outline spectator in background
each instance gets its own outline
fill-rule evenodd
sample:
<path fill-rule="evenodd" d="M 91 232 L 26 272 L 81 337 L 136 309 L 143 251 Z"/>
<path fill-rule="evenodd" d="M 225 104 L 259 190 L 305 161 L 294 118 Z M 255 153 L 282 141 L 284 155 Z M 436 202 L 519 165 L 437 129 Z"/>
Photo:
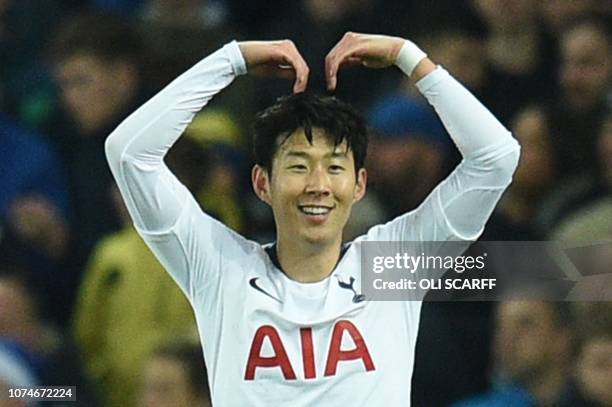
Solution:
<path fill-rule="evenodd" d="M 544 236 L 542 231 L 538 230 L 533 221 L 534 216 L 539 209 L 543 198 L 554 183 L 555 177 L 555 165 L 552 150 L 553 141 L 550 132 L 547 117 L 542 107 L 533 105 L 521 110 L 514 119 L 511 128 L 513 133 L 522 145 L 522 154 L 512 183 L 502 197 L 499 204 L 486 227 L 481 239 L 491 241 L 503 241 L 507 240 L 518 241 L 541 240 Z"/>
<path fill-rule="evenodd" d="M 591 303 L 575 303 L 578 340 L 577 358 L 574 372 L 576 386 L 573 396 L 558 407 L 571 407 L 576 406 L 591 407 L 608 406 L 612 405 L 612 303 L 595 302 Z"/>
<path fill-rule="evenodd" d="M 184 295 L 147 248 L 127 219 L 123 231 L 111 235 L 101 241 L 96 247 L 84 276 L 75 309 L 74 332 L 88 371 L 99 386 L 106 405 L 121 406 L 134 405 L 139 373 L 146 356 L 152 349 L 177 334 L 189 332 L 196 328 L 192 310 Z M 117 205 L 122 203 L 117 196 Z"/>
<path fill-rule="evenodd" d="M 86 261 L 93 247 L 101 237 L 120 228 L 121 221 L 115 210 L 109 191 L 113 181 L 104 156 L 104 139 L 141 101 L 143 93 L 141 78 L 143 47 L 139 37 L 129 23 L 114 15 L 103 13 L 73 15 L 61 23 L 50 44 L 49 54 L 61 95 L 61 103 L 67 114 L 68 120 L 66 124 L 55 129 L 54 138 L 58 145 L 67 175 L 71 202 L 72 238 L 70 248 L 70 263 L 62 276 L 58 276 L 57 285 L 53 289 L 57 300 L 55 312 L 65 322 L 83 269 Z"/>
<path fill-rule="evenodd" d="M 153 349 L 178 334 L 188 334 L 196 329 L 193 312 L 185 296 L 150 251 L 134 229 L 116 188 L 112 188 L 114 201 L 124 220 L 123 231 L 108 236 L 97 245 L 92 256 L 81 287 L 75 312 L 74 331 L 89 370 L 102 389 L 107 405 L 132 405 L 136 404 L 138 378 L 146 357 Z M 211 158 L 194 138 L 192 125 L 186 134 L 192 135 L 178 141 L 167 158 L 169 165 L 186 186 L 195 191 L 200 190 L 210 174 Z"/>
<path fill-rule="evenodd" d="M 369 112 L 369 123 L 375 132 L 371 142 L 371 149 L 368 159 L 369 176 L 372 188 L 379 197 L 391 217 L 414 208 L 450 170 L 458 159 L 453 156 L 453 147 L 442 124 L 433 110 L 422 97 L 414 91 L 408 80 L 404 78 L 402 84 L 395 90 L 385 94 L 373 104 Z M 422 39 L 432 57 L 447 69 L 472 92 L 481 96 L 486 79 L 486 62 L 481 41 L 478 35 L 478 28 L 470 22 L 463 26 L 455 25 L 427 32 Z M 399 176 L 406 181 L 399 185 L 396 181 Z M 405 190 L 410 190 L 411 194 L 406 194 Z"/>
<path fill-rule="evenodd" d="M 453 156 L 453 149 L 442 125 L 432 109 L 421 96 L 411 91 L 408 81 L 404 81 L 399 90 L 385 95 L 369 111 L 369 121 L 374 131 L 368 156 L 370 188 L 387 210 L 387 218 L 412 209 L 427 195 L 458 159 Z M 486 368 L 490 355 L 482 350 L 488 348 L 491 316 L 491 310 L 487 304 L 472 303 L 450 303 L 426 301 L 422 307 L 413 381 L 412 405 L 448 405 L 454 401 L 486 389 Z M 442 29 L 428 31 L 423 37 L 423 41 L 432 57 L 451 72 L 474 93 L 481 95 L 485 80 L 486 63 L 477 25 L 458 26 L 455 22 Z M 397 179 L 406 180 L 398 184 Z"/>
<path fill-rule="evenodd" d="M 538 2 L 538 5 L 542 19 L 550 33 L 556 36 L 560 36 L 571 26 L 578 20 L 592 14 L 597 11 L 597 6 L 598 0 L 549 0 Z"/>
<path fill-rule="evenodd" d="M 196 329 L 193 312 L 183 293 L 146 246 L 133 227 L 117 191 L 113 188 L 115 203 L 124 220 L 124 227 L 120 232 L 107 236 L 97 245 L 91 258 L 79 294 L 75 312 L 74 331 L 89 370 L 102 389 L 108 405 L 136 405 L 138 378 L 147 355 L 156 347 L 177 335 L 190 333 Z M 209 213 L 239 232 L 244 226 L 237 191 L 235 167 L 240 160 L 240 135 L 234 122 L 222 111 L 212 109 L 198 114 L 181 139 L 174 145 L 167 158 L 168 165 L 182 182 L 192 190 Z M 223 151 L 227 157 L 224 161 L 217 155 Z M 201 349 L 197 349 L 201 359 Z M 181 392 L 177 387 L 173 392 Z"/>
<path fill-rule="evenodd" d="M 387 94 L 370 110 L 369 121 L 375 133 L 370 142 L 370 151 L 367 164 L 372 188 L 386 209 L 388 217 L 393 217 L 417 207 L 443 177 L 446 166 L 447 153 L 450 148 L 449 139 L 440 121 L 433 110 L 422 98 L 405 91 Z M 401 184 L 396 181 L 402 179 Z"/>
<path fill-rule="evenodd" d="M 7 344 L 12 344 L 13 349 L 20 351 L 21 358 L 25 360 L 34 378 L 39 385 L 50 386 L 69 385 L 78 387 L 78 405 L 89 406 L 94 406 L 98 405 L 94 391 L 83 371 L 79 356 L 73 343 L 59 331 L 47 324 L 43 323 L 39 316 L 37 301 L 30 291 L 23 278 L 26 271 L 20 264 L 9 257 L 5 252 L 0 259 L 0 340 Z"/>
<path fill-rule="evenodd" d="M 141 379 L 141 388 L 137 407 L 211 407 L 211 401 L 207 374 L 201 347 L 197 342 L 179 341 L 163 345 L 151 353 L 142 370 Z"/>
<path fill-rule="evenodd" d="M 237 232 L 244 232 L 249 228 L 250 233 L 257 233 L 253 225 L 247 225 L 245 218 L 245 208 L 241 200 L 246 196 L 250 196 L 251 186 L 239 178 L 238 174 L 247 173 L 245 144 L 237 123 L 225 109 L 208 109 L 199 113 L 188 127 L 185 134 L 188 141 L 184 144 L 191 147 L 185 148 L 179 145 L 180 151 L 169 155 L 169 163 L 187 182 L 196 192 L 197 199 L 207 212 Z M 191 157 L 191 163 L 187 162 L 186 157 Z"/>
<path fill-rule="evenodd" d="M 396 216 L 417 206 L 433 188 L 452 168 L 458 159 L 453 156 L 454 151 L 443 126 L 433 110 L 422 96 L 414 91 L 408 79 L 404 78 L 398 89 L 385 94 L 373 104 L 368 113 L 368 121 L 373 130 L 367 164 L 369 171 L 370 188 L 372 192 L 356 205 L 345 232 L 346 240 L 366 232 L 369 227 L 381 222 L 386 218 Z M 421 41 L 427 45 L 428 53 L 438 61 L 469 89 L 479 94 L 485 80 L 485 61 L 481 43 L 476 34 L 477 28 L 454 26 L 427 33 Z M 401 184 L 396 183 L 397 179 L 404 179 Z"/>
<path fill-rule="evenodd" d="M 550 108 L 549 119 L 554 140 L 555 155 L 560 177 L 564 177 L 586 172 L 592 176 L 596 170 L 596 138 L 606 111 L 607 99 L 612 81 L 612 39 L 610 35 L 610 27 L 596 20 L 583 20 L 576 23 L 562 35 L 561 40 L 560 93 Z"/>
<path fill-rule="evenodd" d="M 434 57 L 474 94 L 481 96 L 486 96 L 484 89 L 487 84 L 487 62 L 483 30 L 476 22 L 461 23 L 456 21 L 453 25 L 449 25 L 434 31 L 430 30 L 423 35 L 423 42 L 428 45 L 429 53 Z"/>
<path fill-rule="evenodd" d="M 0 240 L 5 245 L 10 245 L 36 274 L 28 281 L 38 294 L 43 294 L 48 283 L 58 276 L 59 264 L 66 254 L 69 237 L 69 229 L 67 221 L 67 210 L 68 204 L 67 193 L 58 158 L 51 147 L 37 135 L 25 130 L 0 113 Z"/>
<path fill-rule="evenodd" d="M 612 187 L 612 110 L 607 115 L 598 133 L 597 140 L 597 159 L 594 165 L 597 169 L 596 174 L 582 173 L 566 179 L 543 204 L 540 212 L 535 220 L 541 229 L 547 232 L 549 238 L 556 240 L 587 240 L 612 239 L 612 224 L 608 221 L 612 219 L 612 203 L 611 199 Z"/>
<path fill-rule="evenodd" d="M 494 93 L 487 98 L 492 102 L 490 109 L 506 123 L 526 104 L 537 101 L 552 93 L 555 87 L 555 69 L 558 65 L 555 44 L 551 39 L 547 38 L 538 21 L 538 0 L 473 0 L 474 7 L 485 23 L 488 29 L 486 41 L 486 53 L 489 64 L 488 80 Z"/>
<path fill-rule="evenodd" d="M 487 371 L 492 363 L 491 349 L 494 320 L 494 304 L 490 302 L 436 302 L 430 301 L 423 304 L 413 380 L 414 389 L 422 389 L 413 396 L 413 405 L 448 405 L 455 401 L 463 399 L 471 394 L 483 392 L 487 389 L 488 376 Z M 534 105 L 522 109 L 513 121 L 511 128 L 514 135 L 521 143 L 522 153 L 512 183 L 502 197 L 499 204 L 485 228 L 480 241 L 537 240 L 541 238 L 532 222 L 532 218 L 554 177 L 554 166 L 551 155 L 551 139 L 546 118 L 541 107 Z M 504 270 L 488 263 L 483 277 L 497 276 L 498 283 L 503 282 Z M 516 265 L 516 257 L 508 260 Z M 497 254 L 496 259 L 501 260 L 502 256 Z M 505 272 L 512 275 L 516 270 Z"/>
<path fill-rule="evenodd" d="M 455 405 L 459 407 L 512 406 L 521 407 L 551 405 L 557 405 L 564 396 L 563 392 L 569 380 L 571 372 L 573 337 L 570 326 L 572 321 L 569 306 L 562 302 L 555 303 L 540 301 L 513 301 L 499 303 L 497 310 L 497 324 L 495 338 L 496 369 L 493 387 L 488 393 L 466 400 Z"/>

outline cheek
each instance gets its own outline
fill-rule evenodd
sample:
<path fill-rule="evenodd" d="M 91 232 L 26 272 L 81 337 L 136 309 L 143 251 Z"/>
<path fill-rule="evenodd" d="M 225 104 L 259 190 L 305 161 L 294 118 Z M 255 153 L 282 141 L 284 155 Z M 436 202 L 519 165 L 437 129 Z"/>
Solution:
<path fill-rule="evenodd" d="M 63 102 L 68 109 L 77 112 L 81 109 L 83 104 L 82 101 L 83 97 L 83 93 L 82 86 L 78 87 L 74 86 L 72 87 L 63 89 L 62 96 Z"/>
<path fill-rule="evenodd" d="M 108 110 L 106 106 L 109 102 L 100 89 L 93 84 L 83 85 L 77 86 L 65 92 L 64 97 L 67 107 L 75 114 L 81 116 L 85 115 L 90 116 L 95 115 L 96 112 Z"/>
<path fill-rule="evenodd" d="M 356 180 L 353 178 L 349 179 L 345 179 L 337 180 L 334 187 L 334 193 L 339 201 L 344 202 L 352 202 L 356 195 Z"/>
<path fill-rule="evenodd" d="M 273 180 L 273 182 L 270 186 L 269 193 L 272 208 L 275 212 L 280 211 L 288 211 L 289 208 L 296 205 L 300 195 L 299 180 L 293 179 L 283 178 L 283 180 Z"/>
<path fill-rule="evenodd" d="M 117 93 L 110 83 L 107 85 L 105 81 L 96 81 L 91 84 L 87 97 L 87 103 L 97 106 L 97 110 L 104 113 L 111 112 L 116 109 L 117 104 L 123 101 L 118 100 Z"/>

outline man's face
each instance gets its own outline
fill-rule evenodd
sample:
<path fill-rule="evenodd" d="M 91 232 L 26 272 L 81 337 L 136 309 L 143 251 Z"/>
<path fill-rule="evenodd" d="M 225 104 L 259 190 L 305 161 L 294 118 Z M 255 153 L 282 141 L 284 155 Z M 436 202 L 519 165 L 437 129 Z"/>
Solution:
<path fill-rule="evenodd" d="M 92 133 L 108 125 L 110 120 L 124 107 L 126 103 L 130 103 L 131 92 L 134 87 L 126 73 L 125 64 L 117 62 L 106 62 L 91 54 L 80 53 L 71 56 L 59 63 L 56 70 L 56 80 L 61 92 L 62 101 L 66 110 L 84 133 Z"/>
<path fill-rule="evenodd" d="M 139 402 L 139 407 L 169 407 L 206 406 L 210 405 L 203 400 L 198 399 L 194 393 L 187 374 L 185 370 L 180 363 L 174 360 L 162 357 L 154 357 L 146 363 L 142 377 L 142 385 Z"/>
<path fill-rule="evenodd" d="M 556 326 L 552 309 L 545 302 L 537 301 L 513 301 L 500 304 L 497 313 L 497 329 L 495 341 L 497 361 L 501 370 L 515 380 L 522 381 L 528 381 L 550 368 L 561 351 L 565 342 L 564 332 Z"/>
<path fill-rule="evenodd" d="M 512 28 L 526 20 L 535 18 L 536 6 L 535 0 L 474 0 L 476 9 L 482 16 L 488 24 L 498 28 Z"/>
<path fill-rule="evenodd" d="M 466 86 L 469 90 L 477 90 L 481 89 L 485 81 L 486 69 L 486 62 L 485 49 L 483 44 L 480 40 L 461 34 L 453 34 L 443 37 L 439 46 L 434 51 L 438 54 L 434 56 L 434 52 L 430 52 L 433 56 L 451 72 L 453 72 L 453 76 Z"/>
<path fill-rule="evenodd" d="M 387 137 L 382 137 L 372 140 L 371 147 L 371 153 L 368 157 L 369 178 L 373 187 L 378 189 L 380 193 L 395 202 L 394 206 L 401 208 L 405 211 L 413 209 L 419 205 L 431 191 L 439 180 L 441 174 L 444 155 L 438 146 L 432 143 L 408 136 L 399 138 Z M 407 195 L 406 191 L 411 191 Z"/>
<path fill-rule="evenodd" d="M 528 109 L 519 113 L 512 126 L 513 130 L 521 145 L 522 150 L 518 168 L 514 176 L 514 187 L 518 187 L 526 192 L 534 192 L 539 193 L 543 191 L 549 183 L 553 176 L 554 167 L 552 157 L 550 142 L 550 137 L 547 120 L 543 112 L 537 109 Z"/>
<path fill-rule="evenodd" d="M 578 381 L 583 392 L 588 398 L 596 401 L 604 405 L 612 405 L 612 338 L 603 338 L 589 340 L 583 347 L 580 354 L 577 366 L 577 371 Z"/>
<path fill-rule="evenodd" d="M 278 239 L 299 239 L 311 244 L 335 244 L 341 241 L 342 231 L 348 219 L 353 204 L 364 196 L 366 183 L 366 172 L 362 168 L 355 174 L 353 153 L 346 146 L 346 141 L 334 148 L 333 142 L 323 135 L 321 129 L 313 129 L 313 143 L 309 143 L 304 134 L 303 129 L 299 129 L 280 146 L 273 160 L 271 179 L 268 173 L 257 166 L 254 170 L 253 175 L 254 187 L 259 197 L 271 206 L 274 214 Z"/>
<path fill-rule="evenodd" d="M 561 69 L 561 84 L 568 102 L 575 109 L 581 110 L 589 108 L 603 101 L 612 78 L 612 62 L 610 57 L 609 42 L 602 33 L 593 27 L 585 25 L 575 28 L 564 35 L 561 46 L 563 59 Z"/>

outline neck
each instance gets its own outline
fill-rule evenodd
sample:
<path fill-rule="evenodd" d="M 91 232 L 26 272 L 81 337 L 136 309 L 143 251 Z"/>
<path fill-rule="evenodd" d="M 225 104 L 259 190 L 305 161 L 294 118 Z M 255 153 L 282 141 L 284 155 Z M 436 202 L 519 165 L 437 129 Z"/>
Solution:
<path fill-rule="evenodd" d="M 555 366 L 555 368 L 550 370 L 547 374 L 539 376 L 538 380 L 534 380 L 527 388 L 537 401 L 538 405 L 550 406 L 555 404 L 558 400 L 560 394 L 566 384 L 567 371 L 564 368 Z"/>
<path fill-rule="evenodd" d="M 278 260 L 284 272 L 291 278 L 296 281 L 304 283 L 318 282 L 324 279 L 330 275 L 338 261 L 341 250 L 341 236 L 332 243 L 312 243 L 301 241 L 297 239 L 279 239 L 277 243 L 277 250 Z"/>

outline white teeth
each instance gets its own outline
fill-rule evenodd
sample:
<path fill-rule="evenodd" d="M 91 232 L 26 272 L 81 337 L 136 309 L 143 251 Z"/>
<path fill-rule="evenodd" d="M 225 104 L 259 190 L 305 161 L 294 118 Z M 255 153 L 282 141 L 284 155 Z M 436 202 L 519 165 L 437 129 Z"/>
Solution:
<path fill-rule="evenodd" d="M 311 215 L 318 215 L 327 214 L 330 210 L 331 209 L 326 207 L 312 206 L 303 206 L 299 208 L 302 212 Z"/>

